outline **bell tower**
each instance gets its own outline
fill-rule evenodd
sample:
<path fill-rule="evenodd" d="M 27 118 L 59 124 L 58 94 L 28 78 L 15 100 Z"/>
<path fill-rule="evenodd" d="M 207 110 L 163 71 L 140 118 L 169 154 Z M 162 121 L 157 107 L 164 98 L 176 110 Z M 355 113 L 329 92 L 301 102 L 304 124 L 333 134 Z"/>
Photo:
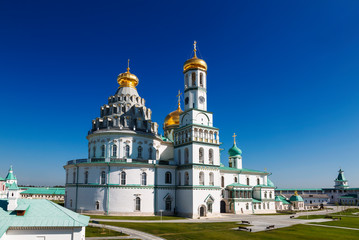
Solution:
<path fill-rule="evenodd" d="M 178 166 L 177 177 L 177 198 L 176 205 L 178 213 L 184 216 L 191 217 L 218 216 L 220 207 L 220 174 L 219 129 L 213 126 L 213 114 L 207 111 L 207 65 L 205 61 L 196 56 L 197 49 L 196 42 L 194 42 L 194 56 L 184 63 L 183 69 L 185 84 L 184 94 L 185 104 L 184 110 L 179 117 L 179 127 L 174 130 L 174 157 L 175 161 Z"/>

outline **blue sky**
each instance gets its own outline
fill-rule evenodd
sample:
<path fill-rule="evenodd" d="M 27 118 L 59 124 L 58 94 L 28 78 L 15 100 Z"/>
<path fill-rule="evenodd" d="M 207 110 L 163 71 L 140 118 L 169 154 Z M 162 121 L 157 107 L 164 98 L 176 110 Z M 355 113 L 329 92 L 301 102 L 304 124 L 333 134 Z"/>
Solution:
<path fill-rule="evenodd" d="M 198 42 L 199 56 L 206 60 L 208 67 L 208 110 L 214 112 L 214 125 L 220 129 L 220 138 L 223 143 L 222 162 L 227 164 L 227 150 L 231 147 L 233 131 L 238 135 L 237 141 L 243 152 L 243 167 L 262 170 L 266 168 L 274 174 L 270 177 L 278 187 L 329 187 L 333 185 L 339 166 L 343 168 L 351 186 L 359 187 L 358 162 L 359 150 L 359 67 L 359 1 L 126 1 L 0 1 L 0 104 L 1 108 L 0 129 L 0 176 L 5 177 L 9 165 L 13 165 L 20 184 L 52 185 L 64 183 L 65 175 L 63 167 L 67 160 L 87 157 L 86 135 L 91 126 L 91 120 L 99 115 L 100 106 L 107 102 L 107 97 L 114 94 L 118 86 L 116 76 L 126 69 L 127 59 L 131 58 L 131 70 L 140 80 L 138 91 L 153 112 L 153 120 L 162 125 L 164 117 L 176 108 L 176 94 L 179 89 L 183 90 L 182 66 L 185 60 L 191 57 L 193 40 Z"/>

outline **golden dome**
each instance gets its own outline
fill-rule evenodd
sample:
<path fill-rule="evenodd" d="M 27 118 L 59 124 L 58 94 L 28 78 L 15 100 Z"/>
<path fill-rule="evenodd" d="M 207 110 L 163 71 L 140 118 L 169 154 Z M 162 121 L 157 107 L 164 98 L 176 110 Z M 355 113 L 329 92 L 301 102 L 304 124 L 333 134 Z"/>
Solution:
<path fill-rule="evenodd" d="M 180 115 L 183 111 L 181 109 L 179 105 L 178 108 L 178 109 L 172 112 L 167 115 L 164 121 L 164 128 L 166 128 L 172 126 L 179 126 L 180 120 Z"/>
<path fill-rule="evenodd" d="M 121 88 L 122 87 L 131 87 L 135 89 L 139 82 L 139 80 L 136 75 L 135 75 L 131 73 L 130 72 L 129 64 L 128 65 L 127 72 L 119 74 L 117 80 L 117 81 Z M 129 60 L 127 61 L 129 62 Z"/>
<path fill-rule="evenodd" d="M 196 46 L 196 40 L 194 43 L 194 54 L 193 58 L 189 59 L 184 63 L 183 67 L 183 71 L 185 72 L 190 69 L 200 69 L 206 71 L 207 71 L 207 65 L 205 61 L 203 59 L 197 58 L 196 51 L 197 51 Z"/>

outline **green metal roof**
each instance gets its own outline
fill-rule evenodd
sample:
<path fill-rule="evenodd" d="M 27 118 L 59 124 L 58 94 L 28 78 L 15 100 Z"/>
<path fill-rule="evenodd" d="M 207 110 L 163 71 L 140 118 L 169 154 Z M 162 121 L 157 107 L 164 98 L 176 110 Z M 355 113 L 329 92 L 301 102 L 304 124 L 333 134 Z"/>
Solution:
<path fill-rule="evenodd" d="M 271 187 L 275 187 L 274 183 L 268 178 L 267 179 L 267 186 Z"/>
<path fill-rule="evenodd" d="M 19 188 L 15 182 L 13 182 L 13 183 L 9 185 L 8 189 L 11 190 L 19 190 Z"/>
<path fill-rule="evenodd" d="M 292 204 L 283 196 L 277 195 L 279 196 L 275 196 L 275 201 L 279 201 L 286 205 Z"/>
<path fill-rule="evenodd" d="M 341 196 L 338 198 L 347 198 L 354 199 L 358 198 L 358 195 L 354 194 L 349 194 Z"/>
<path fill-rule="evenodd" d="M 4 181 L 6 180 L 1 177 L 0 178 L 0 181 Z"/>
<path fill-rule="evenodd" d="M 240 169 L 228 167 L 222 167 L 221 165 L 220 170 L 227 170 L 240 172 L 259 173 L 267 173 L 267 172 L 255 170 L 249 169 L 244 168 Z"/>
<path fill-rule="evenodd" d="M 46 195 L 65 195 L 65 188 L 28 188 L 28 189 L 20 193 L 23 194 L 29 194 Z"/>
<path fill-rule="evenodd" d="M 324 189 L 320 188 L 301 188 L 291 189 L 287 188 L 289 189 L 282 188 L 278 188 L 280 189 L 276 189 L 276 191 L 297 191 L 295 190 L 300 191 L 321 191 Z"/>
<path fill-rule="evenodd" d="M 335 181 L 345 181 L 343 182 L 347 181 L 344 175 L 344 171 L 342 171 L 341 169 L 337 172 L 339 172 L 338 176 Z"/>
<path fill-rule="evenodd" d="M 14 174 L 13 173 L 12 166 L 11 166 L 6 177 L 6 180 L 16 180 L 16 178 Z"/>
<path fill-rule="evenodd" d="M 18 199 L 18 207 L 21 209 L 25 208 L 27 204 L 28 206 L 26 212 L 24 216 L 18 216 L 11 211 L 7 211 L 7 207 L 8 203 L 7 199 L 0 199 L 0 238 L 6 232 L 9 227 L 80 227 L 87 226 L 89 221 L 90 217 L 81 215 L 76 213 L 48 200 L 42 199 Z"/>
<path fill-rule="evenodd" d="M 233 145 L 228 151 L 229 156 L 232 157 L 241 156 L 242 152 L 236 145 L 236 143 L 233 144 Z"/>
<path fill-rule="evenodd" d="M 296 194 L 295 194 L 291 196 L 289 200 L 290 202 L 294 201 L 298 201 L 303 202 L 304 201 L 302 197 L 300 195 Z"/>
<path fill-rule="evenodd" d="M 238 183 L 234 183 L 227 186 L 238 187 L 251 187 L 251 186 L 243 184 Z"/>
<path fill-rule="evenodd" d="M 252 201 L 252 203 L 261 203 L 263 201 L 256 199 L 253 198 Z"/>

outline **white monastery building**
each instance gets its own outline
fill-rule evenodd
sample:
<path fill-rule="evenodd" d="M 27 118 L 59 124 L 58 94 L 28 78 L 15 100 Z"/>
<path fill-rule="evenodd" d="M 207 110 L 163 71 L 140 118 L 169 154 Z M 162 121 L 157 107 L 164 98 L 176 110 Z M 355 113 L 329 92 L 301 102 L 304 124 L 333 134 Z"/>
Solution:
<path fill-rule="evenodd" d="M 196 44 L 194 44 L 194 56 L 185 62 L 183 67 L 184 79 L 184 111 L 181 110 L 179 100 L 177 109 L 167 116 L 163 125 L 164 137 L 158 135 L 158 124 L 151 120 L 151 110 L 145 106 L 145 100 L 141 98 L 136 88 L 140 80 L 127 67 L 127 72 L 120 74 L 117 79 L 119 87 L 114 96 L 108 97 L 108 104 L 101 106 L 101 116 L 92 121 L 92 127 L 87 136 L 88 142 L 88 158 L 68 161 L 64 167 L 66 171 L 66 184 L 65 207 L 80 212 L 126 215 L 153 215 L 161 212 L 168 215 L 177 215 L 195 218 L 204 216 L 209 217 L 218 216 L 222 213 L 229 212 L 238 214 L 269 213 L 275 212 L 275 202 L 274 185 L 268 178 L 269 172 L 246 169 L 242 165 L 242 153 L 235 142 L 229 152 L 229 166 L 225 167 L 220 160 L 220 150 L 219 129 L 214 126 L 213 113 L 207 110 L 207 73 L 207 63 L 196 56 Z"/>

